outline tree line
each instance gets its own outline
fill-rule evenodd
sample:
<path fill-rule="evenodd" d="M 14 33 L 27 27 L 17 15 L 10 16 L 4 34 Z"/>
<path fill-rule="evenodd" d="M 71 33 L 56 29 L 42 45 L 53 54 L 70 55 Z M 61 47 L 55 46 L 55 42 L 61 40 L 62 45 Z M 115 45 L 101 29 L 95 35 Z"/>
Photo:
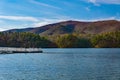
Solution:
<path fill-rule="evenodd" d="M 37 47 L 38 49 L 38 47 L 45 48 L 95 48 L 93 47 L 98 48 L 120 48 L 120 31 L 115 31 L 117 32 L 109 32 L 95 35 L 83 34 L 85 35 L 81 34 L 68 34 L 53 36 L 39 36 L 41 35 L 26 32 L 20 33 L 2 33 L 1 31 L 0 36 L 0 47 L 24 47 L 28 48 L 29 47 L 33 48 Z"/>
<path fill-rule="evenodd" d="M 56 45 L 52 42 L 43 37 L 41 37 L 37 34 L 29 33 L 25 32 L 23 33 L 0 33 L 0 46 L 3 47 L 20 47 L 29 48 L 27 47 L 36 48 L 34 47 L 39 48 L 39 47 L 43 48 L 56 47 Z"/>
<path fill-rule="evenodd" d="M 95 36 L 92 38 L 91 37 L 91 42 L 94 47 L 101 48 L 120 48 L 120 31 L 115 31 L 117 32 L 110 32 L 99 34 Z"/>

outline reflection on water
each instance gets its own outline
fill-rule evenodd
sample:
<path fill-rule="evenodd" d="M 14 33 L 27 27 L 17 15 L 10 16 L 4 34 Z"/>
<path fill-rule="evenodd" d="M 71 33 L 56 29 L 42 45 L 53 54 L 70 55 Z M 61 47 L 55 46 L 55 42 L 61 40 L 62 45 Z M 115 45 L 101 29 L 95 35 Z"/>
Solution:
<path fill-rule="evenodd" d="M 0 55 L 0 80 L 120 80 L 120 49 L 96 49 L 92 48 L 94 49 L 43 49 L 44 51 L 44 53 L 40 53 L 36 54 L 35 53 L 31 54 L 14 54 Z"/>

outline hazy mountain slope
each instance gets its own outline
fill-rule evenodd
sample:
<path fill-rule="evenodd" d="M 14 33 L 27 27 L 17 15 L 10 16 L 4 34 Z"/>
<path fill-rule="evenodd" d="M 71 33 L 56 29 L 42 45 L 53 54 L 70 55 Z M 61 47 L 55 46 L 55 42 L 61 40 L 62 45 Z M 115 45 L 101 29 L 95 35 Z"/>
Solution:
<path fill-rule="evenodd" d="M 120 30 L 120 22 L 118 21 L 112 20 L 108 20 L 110 21 L 105 21 L 91 22 L 83 22 L 73 21 L 69 21 L 58 23 L 53 26 L 49 29 L 39 34 L 44 35 L 51 35 L 60 34 L 71 33 L 75 33 L 90 34 L 96 34 L 106 32 L 111 32 L 115 31 Z"/>
<path fill-rule="evenodd" d="M 36 33 L 42 35 L 53 35 L 60 34 L 73 33 L 77 33 L 92 34 L 96 34 L 105 32 L 109 32 L 116 31 L 120 30 L 120 21 L 112 20 L 106 20 L 108 21 L 103 21 L 91 22 L 87 22 L 73 21 L 69 21 L 61 22 L 53 24 L 49 24 L 44 26 L 33 28 L 17 29 L 9 30 L 5 32 L 27 32 Z"/>
<path fill-rule="evenodd" d="M 13 29 L 5 31 L 3 32 L 31 32 L 31 30 L 35 29 L 33 28 L 25 28 L 21 29 Z"/>

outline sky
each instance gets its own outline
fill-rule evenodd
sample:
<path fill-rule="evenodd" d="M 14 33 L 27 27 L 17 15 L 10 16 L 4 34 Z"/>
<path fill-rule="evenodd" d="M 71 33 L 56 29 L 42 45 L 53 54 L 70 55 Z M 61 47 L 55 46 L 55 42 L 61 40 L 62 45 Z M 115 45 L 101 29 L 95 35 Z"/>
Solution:
<path fill-rule="evenodd" d="M 17 28 L 19 29 L 20 28 L 37 27 L 42 26 L 48 24 L 55 23 L 63 21 L 71 20 L 86 21 L 90 21 L 107 20 L 120 20 L 120 0 L 0 0 L 0 31 Z"/>

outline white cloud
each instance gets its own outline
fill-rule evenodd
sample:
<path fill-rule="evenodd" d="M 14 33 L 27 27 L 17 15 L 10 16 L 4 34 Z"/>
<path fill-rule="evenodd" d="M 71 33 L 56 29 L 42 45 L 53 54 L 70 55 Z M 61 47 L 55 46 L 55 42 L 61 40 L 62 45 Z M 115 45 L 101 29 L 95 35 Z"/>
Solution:
<path fill-rule="evenodd" d="M 39 18 L 39 21 L 34 23 L 33 24 L 34 27 L 38 27 L 43 26 L 49 24 L 55 23 L 68 20 L 73 19 L 71 17 L 67 16 L 63 16 L 58 14 L 54 14 L 54 17 L 48 18 Z"/>
<path fill-rule="evenodd" d="M 102 3 L 107 4 L 120 4 L 120 0 L 87 0 L 87 1 L 92 3 L 95 4 L 104 4 Z"/>
<path fill-rule="evenodd" d="M 89 0 L 89 2 L 96 3 L 96 0 Z"/>
<path fill-rule="evenodd" d="M 55 23 L 68 20 L 70 19 L 56 19 L 58 18 L 54 19 L 50 19 L 44 18 L 45 19 L 41 19 L 40 22 L 37 22 L 33 24 L 34 27 L 38 27 L 43 26 L 49 24 Z"/>
<path fill-rule="evenodd" d="M 98 2 L 102 3 L 115 4 L 120 4 L 120 0 L 98 0 Z"/>
<path fill-rule="evenodd" d="M 44 3 L 43 3 L 39 1 L 34 0 L 30 0 L 31 3 L 35 4 L 46 7 L 57 9 L 61 9 L 61 8 L 54 6 Z"/>
<path fill-rule="evenodd" d="M 120 20 L 120 19 L 116 19 L 116 17 L 114 16 L 113 17 L 99 18 L 95 19 L 91 19 L 87 20 L 89 19 L 84 20 L 86 19 L 82 19 L 68 18 L 63 18 L 59 19 L 61 18 L 51 19 L 44 18 L 39 21 L 41 22 L 37 22 L 32 24 L 34 28 L 35 27 L 38 27 L 43 26 L 49 24 L 58 23 L 56 22 L 61 22 L 71 20 L 75 21 L 73 20 L 77 21 L 90 22 L 98 21 L 109 20 Z"/>
<path fill-rule="evenodd" d="M 23 28 L 34 27 L 38 27 L 46 25 L 55 23 L 60 22 L 66 21 L 69 20 L 79 21 L 88 22 L 100 21 L 107 20 L 119 20 L 120 22 L 120 19 L 117 19 L 115 16 L 111 17 L 103 18 L 91 19 L 87 20 L 89 19 L 84 20 L 86 19 L 79 19 L 73 18 L 62 16 L 58 17 L 60 18 L 55 17 L 57 18 L 40 18 L 39 21 L 35 22 L 24 22 L 24 23 L 19 21 L 19 24 L 6 23 L 8 22 L 6 20 L 5 22 L 0 24 L 0 31 L 2 31 L 10 29 L 16 29 L 17 28 L 18 29 Z"/>
<path fill-rule="evenodd" d="M 0 23 L 4 23 L 4 21 L 2 20 L 0 20 Z"/>
<path fill-rule="evenodd" d="M 12 20 L 21 21 L 31 21 L 35 22 L 40 21 L 36 18 L 27 16 L 4 16 L 0 15 L 0 19 Z"/>
<path fill-rule="evenodd" d="M 97 2 L 97 0 L 88 0 L 88 2 L 92 3 L 96 6 L 100 6 Z"/>
<path fill-rule="evenodd" d="M 8 29 L 0 28 L 0 31 L 4 31 Z"/>
<path fill-rule="evenodd" d="M 120 19 L 116 19 L 116 17 L 114 16 L 112 17 L 101 18 L 93 19 L 86 19 L 88 20 L 82 19 L 71 19 L 73 20 L 86 22 L 93 22 L 98 21 L 111 20 L 116 20 L 120 21 Z"/>
<path fill-rule="evenodd" d="M 89 11 L 90 11 L 90 8 L 89 7 L 85 7 L 86 10 Z"/>

